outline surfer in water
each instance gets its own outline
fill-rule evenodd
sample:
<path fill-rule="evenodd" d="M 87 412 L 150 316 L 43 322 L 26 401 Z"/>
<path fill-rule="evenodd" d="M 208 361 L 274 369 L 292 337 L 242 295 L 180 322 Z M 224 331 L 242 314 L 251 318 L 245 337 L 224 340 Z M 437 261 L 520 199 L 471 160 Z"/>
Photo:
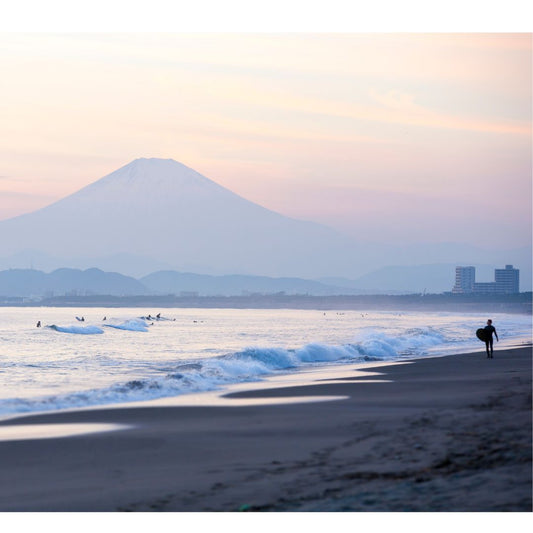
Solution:
<path fill-rule="evenodd" d="M 487 322 L 487 326 L 484 327 L 485 335 L 485 342 L 486 346 L 487 358 L 493 358 L 493 339 L 492 335 L 494 334 L 499 343 L 499 339 L 495 328 L 492 324 L 492 320 L 488 318 Z"/>
<path fill-rule="evenodd" d="M 39 327 L 37 328 L 41 327 L 41 322 L 40 319 L 37 323 L 36 327 Z"/>

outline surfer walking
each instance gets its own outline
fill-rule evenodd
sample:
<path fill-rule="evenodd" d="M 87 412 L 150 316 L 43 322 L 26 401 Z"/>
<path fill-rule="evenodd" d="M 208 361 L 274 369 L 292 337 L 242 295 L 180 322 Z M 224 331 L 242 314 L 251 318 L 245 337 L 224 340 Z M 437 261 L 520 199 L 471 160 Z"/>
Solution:
<path fill-rule="evenodd" d="M 487 324 L 484 328 L 485 336 L 485 342 L 486 346 L 487 358 L 493 358 L 493 333 L 495 336 L 497 341 L 500 342 L 495 328 L 492 324 L 492 320 L 488 318 Z"/>

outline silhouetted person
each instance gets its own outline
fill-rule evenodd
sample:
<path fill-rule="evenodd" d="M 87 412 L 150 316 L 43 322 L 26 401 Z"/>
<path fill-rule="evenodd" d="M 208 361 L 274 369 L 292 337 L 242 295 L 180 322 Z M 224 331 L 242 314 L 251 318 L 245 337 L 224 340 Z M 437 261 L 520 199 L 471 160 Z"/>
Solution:
<path fill-rule="evenodd" d="M 499 339 L 495 328 L 492 324 L 492 320 L 488 318 L 487 322 L 487 326 L 484 327 L 485 335 L 485 342 L 486 346 L 487 358 L 493 358 L 493 339 L 492 335 L 495 335 L 497 342 Z"/>
<path fill-rule="evenodd" d="M 160 319 L 161 315 L 159 312 L 156 316 L 157 319 Z"/>
<path fill-rule="evenodd" d="M 41 321 L 39 320 L 36 325 L 36 327 L 39 327 L 37 328 L 41 327 Z"/>
<path fill-rule="evenodd" d="M 103 319 L 103 321 L 106 321 L 106 316 L 104 316 Z"/>

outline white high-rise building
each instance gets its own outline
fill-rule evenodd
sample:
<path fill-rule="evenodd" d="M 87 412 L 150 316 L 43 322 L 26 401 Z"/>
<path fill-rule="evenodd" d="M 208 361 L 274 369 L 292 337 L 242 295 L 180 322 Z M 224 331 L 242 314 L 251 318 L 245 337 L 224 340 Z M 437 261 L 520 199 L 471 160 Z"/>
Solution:
<path fill-rule="evenodd" d="M 456 269 L 455 284 L 451 292 L 457 294 L 469 293 L 473 292 L 474 285 L 475 281 L 475 267 L 471 266 L 457 266 Z"/>

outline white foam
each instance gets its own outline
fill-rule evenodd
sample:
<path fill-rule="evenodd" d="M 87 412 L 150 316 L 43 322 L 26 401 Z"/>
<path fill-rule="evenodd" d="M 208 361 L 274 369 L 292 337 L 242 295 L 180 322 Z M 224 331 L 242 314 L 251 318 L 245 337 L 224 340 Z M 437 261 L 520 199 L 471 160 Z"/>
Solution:
<path fill-rule="evenodd" d="M 86 335 L 101 334 L 105 332 L 102 329 L 96 326 L 58 326 L 54 324 L 49 326 L 44 326 L 59 332 L 65 333 Z"/>
<path fill-rule="evenodd" d="M 83 343 L 64 335 L 60 340 L 64 344 L 61 360 L 54 354 L 46 358 L 24 356 L 13 362 L 6 357 L 4 364 L 14 384 L 0 401 L 0 414 L 12 414 L 144 401 L 226 389 L 229 385 L 262 381 L 269 377 L 299 372 L 322 366 L 403 361 L 424 356 L 473 351 L 481 348 L 472 333 L 479 322 L 479 317 L 437 315 L 431 322 L 426 316 L 400 317 L 391 314 L 372 316 L 372 326 L 361 325 L 355 316 L 338 318 L 328 321 L 341 332 L 322 336 L 333 341 L 305 343 L 307 336 L 317 338 L 322 332 L 317 329 L 301 331 L 309 323 L 299 317 L 282 336 L 276 322 L 280 317 L 273 312 L 257 322 L 257 316 L 245 327 L 247 316 L 232 312 L 227 315 L 240 317 L 241 321 L 232 319 L 229 327 L 224 313 L 208 312 L 213 324 L 189 327 L 182 318 L 177 322 L 154 325 L 149 336 L 136 336 L 135 353 L 124 340 L 128 331 L 146 331 L 148 324 L 142 319 L 113 318 L 105 326 L 126 331 L 113 333 L 108 329 L 104 338 L 86 338 Z M 500 316 L 498 332 L 503 339 L 530 331 L 530 320 Z M 30 378 L 49 379 L 51 386 L 38 388 L 31 394 L 18 383 L 32 386 Z M 258 339 L 269 339 L 263 346 L 242 344 L 243 332 Z M 95 326 L 69 326 L 69 332 L 88 334 Z M 33 328 L 28 333 L 28 345 L 33 346 L 41 333 Z M 225 355 L 220 355 L 220 347 L 226 342 L 233 343 Z M 297 338 L 302 344 L 296 347 L 283 346 Z M 196 322 L 198 310 L 188 316 L 188 323 Z M 335 344 L 335 338 L 349 339 L 349 342 Z M 92 390 L 83 390 L 86 383 L 94 383 Z M 55 352 L 60 344 L 56 338 L 53 344 Z M 257 336 L 258 324 L 265 329 Z M 288 311 L 284 318 L 296 319 Z M 17 339 L 13 336 L 13 347 Z"/>
<path fill-rule="evenodd" d="M 27 440 L 67 437 L 82 435 L 99 432 L 106 432 L 129 428 L 130 426 L 116 424 L 96 423 L 73 423 L 71 424 L 23 424 L 0 426 L 0 441 Z"/>
<path fill-rule="evenodd" d="M 107 327 L 129 331 L 146 332 L 148 331 L 148 324 L 144 320 L 140 319 L 130 319 L 118 324 L 114 324 L 108 323 L 103 326 Z"/>
<path fill-rule="evenodd" d="M 109 387 L 31 399 L 5 399 L 0 404 L 0 412 L 5 413 L 40 411 L 149 400 L 215 390 L 232 384 L 258 381 L 278 373 L 308 368 L 318 364 L 361 363 L 372 361 L 393 361 L 399 359 L 401 355 L 413 351 L 420 355 L 420 348 L 444 342 L 442 336 L 429 330 L 413 330 L 399 336 L 392 336 L 379 331 L 367 330 L 354 343 L 342 345 L 311 343 L 297 349 L 290 349 L 275 347 L 250 347 L 241 351 L 221 356 L 197 360 L 193 362 L 182 361 L 164 375 L 143 379 L 137 379 L 115 384 Z M 134 319 L 118 324 L 106 326 L 135 331 L 145 331 L 144 321 Z"/>

